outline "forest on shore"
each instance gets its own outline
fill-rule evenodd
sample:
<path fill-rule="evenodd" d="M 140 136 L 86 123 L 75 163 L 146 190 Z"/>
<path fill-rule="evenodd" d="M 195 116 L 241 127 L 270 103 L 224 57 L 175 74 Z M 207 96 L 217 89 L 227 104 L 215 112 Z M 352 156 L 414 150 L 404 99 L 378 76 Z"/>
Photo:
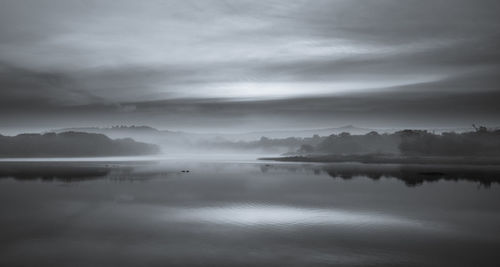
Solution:
<path fill-rule="evenodd" d="M 0 157 L 83 157 L 106 156 L 120 156 L 143 155 L 154 154 L 159 153 L 159 147 L 155 145 L 135 141 L 129 138 L 119 139 L 112 139 L 102 134 L 78 132 L 63 132 L 61 133 L 29 134 L 21 134 L 14 136 L 4 136 L 0 135 Z"/>

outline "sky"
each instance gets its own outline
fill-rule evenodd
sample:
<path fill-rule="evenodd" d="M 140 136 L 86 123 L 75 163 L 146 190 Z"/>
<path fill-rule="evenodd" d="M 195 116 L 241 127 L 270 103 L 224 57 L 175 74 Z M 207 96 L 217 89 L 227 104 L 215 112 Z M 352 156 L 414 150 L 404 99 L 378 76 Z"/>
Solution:
<path fill-rule="evenodd" d="M 500 26 L 500 0 L 327 0 L 234 1 L 212 0 L 146 1 L 124 0 L 117 1 L 35 0 L 0 0 L 0 133 L 44 130 L 65 127 L 127 125 L 148 125 L 162 129 L 203 132 L 224 131 L 230 132 L 264 130 L 336 127 L 348 124 L 376 128 L 469 127 L 472 123 L 500 127 Z"/>

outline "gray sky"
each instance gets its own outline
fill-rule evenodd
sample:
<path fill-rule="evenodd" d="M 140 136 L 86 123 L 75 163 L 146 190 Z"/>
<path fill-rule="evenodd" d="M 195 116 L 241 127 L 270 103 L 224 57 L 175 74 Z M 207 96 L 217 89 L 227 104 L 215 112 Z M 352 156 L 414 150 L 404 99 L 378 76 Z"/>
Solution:
<path fill-rule="evenodd" d="M 203 131 L 238 131 L 289 128 L 329 127 L 350 124 L 369 127 L 444 127 L 467 126 L 473 123 L 500 126 L 500 50 L 500 0 L 418 0 L 242 1 L 138 1 L 0 0 L 0 132 L 23 131 L 75 126 L 106 126 L 118 124 L 145 124 L 164 129 Z"/>

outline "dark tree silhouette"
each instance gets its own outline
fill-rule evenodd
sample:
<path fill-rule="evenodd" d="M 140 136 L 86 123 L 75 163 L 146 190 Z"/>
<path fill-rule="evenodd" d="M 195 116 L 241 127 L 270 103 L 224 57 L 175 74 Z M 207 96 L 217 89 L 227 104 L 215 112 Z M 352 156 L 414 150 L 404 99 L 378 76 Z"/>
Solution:
<path fill-rule="evenodd" d="M 13 137 L 5 136 L 0 136 L 0 157 L 51 157 L 55 156 L 68 157 L 93 156 L 114 156 L 155 154 L 159 152 L 159 148 L 155 145 L 137 142 L 129 138 L 113 140 L 102 134 L 75 132 L 64 132 L 62 133 L 30 134 L 21 134 Z"/>

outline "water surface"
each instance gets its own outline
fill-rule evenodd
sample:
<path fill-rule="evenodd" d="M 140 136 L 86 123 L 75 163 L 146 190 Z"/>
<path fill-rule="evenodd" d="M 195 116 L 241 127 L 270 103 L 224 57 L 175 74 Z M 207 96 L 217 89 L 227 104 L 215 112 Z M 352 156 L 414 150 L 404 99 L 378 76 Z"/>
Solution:
<path fill-rule="evenodd" d="M 0 162 L 0 266 L 288 266 L 498 266 L 497 252 L 500 247 L 500 171 L 498 167 L 397 165 L 276 163 L 236 160 L 194 161 L 171 160 L 148 161 L 14 162 Z"/>

